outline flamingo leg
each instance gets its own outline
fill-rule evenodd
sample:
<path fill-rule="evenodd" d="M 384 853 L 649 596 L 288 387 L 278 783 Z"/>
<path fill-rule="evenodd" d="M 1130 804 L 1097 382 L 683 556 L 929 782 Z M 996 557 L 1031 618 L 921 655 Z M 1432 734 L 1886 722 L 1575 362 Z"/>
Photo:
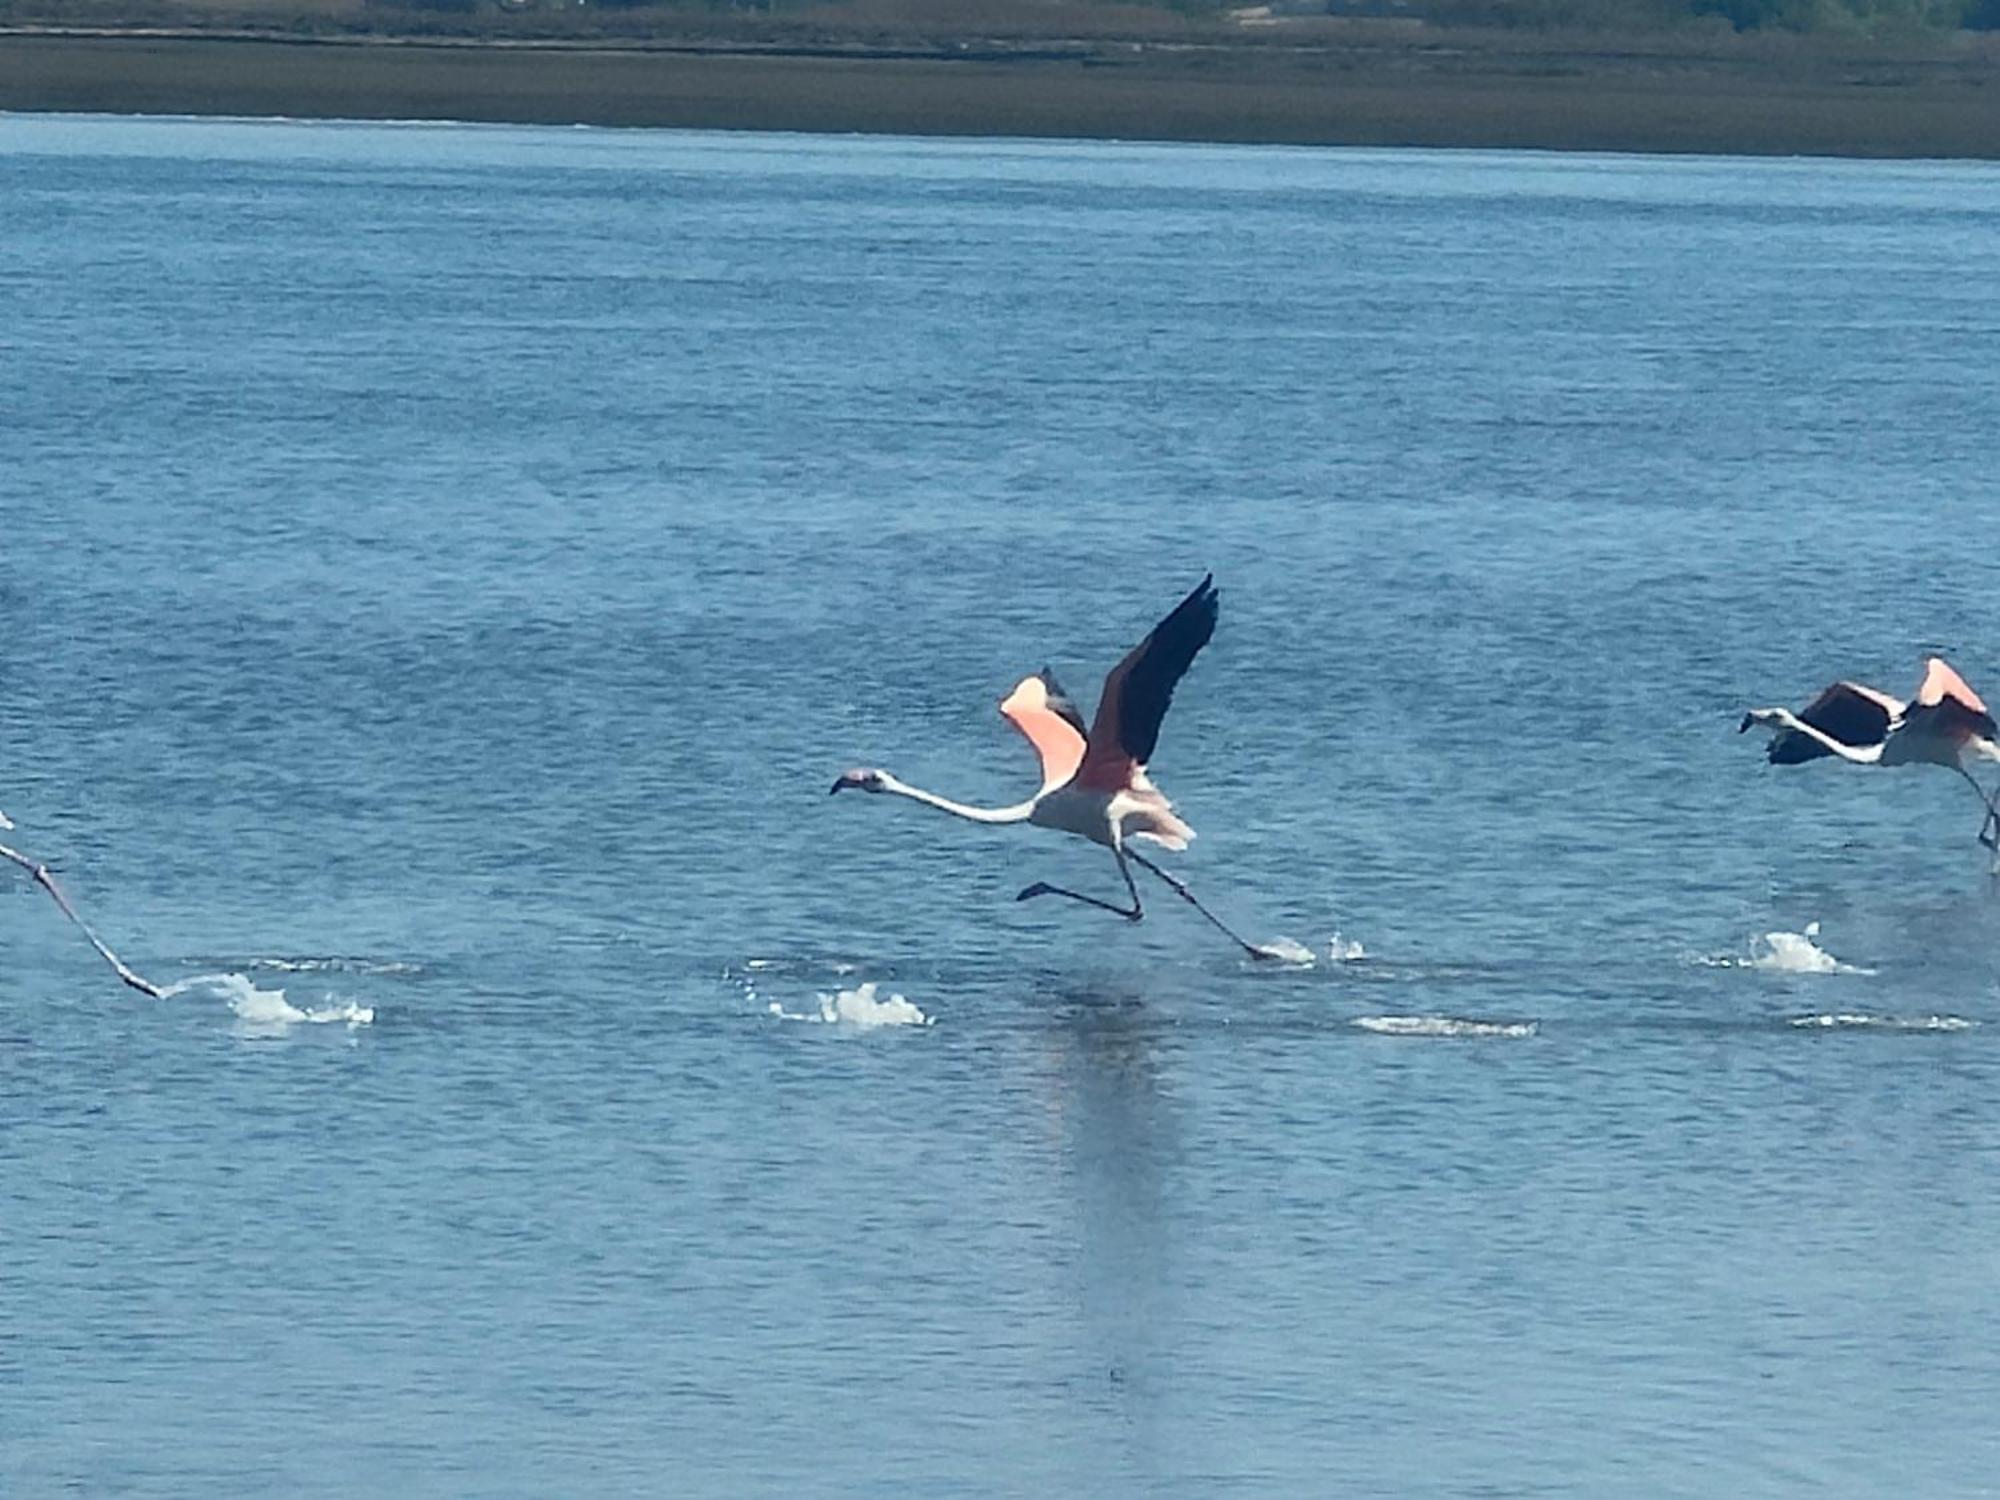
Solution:
<path fill-rule="evenodd" d="M 1115 841 L 1111 847 L 1132 900 L 1132 905 L 1129 910 L 1095 897 L 1036 881 L 1017 894 L 1017 902 L 1051 894 L 1064 897 L 1111 912 L 1133 922 L 1141 921 L 1144 914 L 1136 886 L 1131 876 L 1125 851 Z"/>
<path fill-rule="evenodd" d="M 1982 824 L 1978 842 L 1990 849 L 2000 849 L 2000 844 L 1995 840 L 1996 825 L 2000 825 L 2000 810 L 1996 809 L 1993 800 L 1970 772 L 1962 764 L 1953 767 L 1973 789 L 1986 809 L 1986 817 Z"/>
<path fill-rule="evenodd" d="M 1247 955 L 1256 960 L 1274 959 L 1278 956 L 1246 940 L 1224 923 L 1199 900 L 1179 877 L 1154 863 L 1135 850 L 1128 851 L 1132 859 L 1164 881 L 1216 928 L 1245 950 Z"/>
<path fill-rule="evenodd" d="M 1994 797 L 1990 796 L 1973 775 L 1961 764 L 1953 768 L 1970 784 L 1982 802 L 1986 812 L 1979 835 L 1979 843 L 1995 853 L 1996 859 L 1996 871 L 2000 873 L 2000 807 L 1996 807 Z"/>
<path fill-rule="evenodd" d="M 132 988 L 157 999 L 165 997 L 165 992 L 129 968 L 98 936 L 71 904 L 44 865 L 5 845 L 0 843 L 0 857 L 12 862 L 30 874 L 34 881 L 46 890 L 66 917 L 78 927 L 95 950 L 112 968 L 122 982 Z"/>

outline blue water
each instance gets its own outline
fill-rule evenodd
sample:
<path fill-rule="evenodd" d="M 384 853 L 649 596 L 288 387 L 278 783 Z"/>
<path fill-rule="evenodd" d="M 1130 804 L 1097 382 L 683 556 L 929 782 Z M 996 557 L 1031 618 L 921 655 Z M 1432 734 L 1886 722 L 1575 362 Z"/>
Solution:
<path fill-rule="evenodd" d="M 2000 692 L 1995 474 L 2000 474 L 2000 173 L 1990 166 L 1245 149 L 0 117 L 0 803 L 116 948 L 172 998 L 122 990 L 39 890 L 0 875 L 0 1492 L 12 1495 L 1962 1495 L 1993 1492 L 2000 1455 L 2000 906 L 1964 785 L 1942 772 L 1767 767 L 1736 716 L 1849 674 L 1906 693 L 1930 650 Z M 1208 568 L 1223 588 L 1221 630 L 1181 687 L 1154 768 L 1202 838 L 1175 866 L 1231 921 L 1316 961 L 1253 967 L 1160 889 L 1142 926 L 1013 892 L 1036 878 L 1118 894 L 1102 850 L 826 788 L 858 762 L 971 801 L 1014 802 L 1034 776 L 994 701 L 1046 661 L 1079 695 Z"/>

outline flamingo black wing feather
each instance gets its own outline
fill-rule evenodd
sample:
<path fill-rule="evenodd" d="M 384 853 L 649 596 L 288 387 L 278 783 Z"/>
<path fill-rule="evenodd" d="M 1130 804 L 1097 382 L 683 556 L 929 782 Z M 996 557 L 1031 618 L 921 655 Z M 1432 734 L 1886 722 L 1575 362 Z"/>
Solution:
<path fill-rule="evenodd" d="M 1139 765 L 1147 764 L 1156 748 L 1160 727 L 1175 688 L 1197 654 L 1209 642 L 1217 625 L 1219 595 L 1210 575 L 1156 626 L 1130 658 L 1122 685 L 1118 719 L 1120 749 Z"/>

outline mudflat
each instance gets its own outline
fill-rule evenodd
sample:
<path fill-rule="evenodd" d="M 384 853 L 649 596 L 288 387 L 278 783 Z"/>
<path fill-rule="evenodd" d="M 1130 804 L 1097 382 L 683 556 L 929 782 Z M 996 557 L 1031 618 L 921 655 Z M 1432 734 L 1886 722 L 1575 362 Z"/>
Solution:
<path fill-rule="evenodd" d="M 839 132 L 1759 154 L 2000 158 L 2000 38 L 1967 36 L 1898 53 L 1764 42 L 1522 38 L 1360 30 L 1329 26 L 1160 37 L 927 36 L 906 40 L 862 36 L 618 38 L 227 34 L 199 31 L 22 27 L 0 33 L 0 109 L 591 124 Z"/>

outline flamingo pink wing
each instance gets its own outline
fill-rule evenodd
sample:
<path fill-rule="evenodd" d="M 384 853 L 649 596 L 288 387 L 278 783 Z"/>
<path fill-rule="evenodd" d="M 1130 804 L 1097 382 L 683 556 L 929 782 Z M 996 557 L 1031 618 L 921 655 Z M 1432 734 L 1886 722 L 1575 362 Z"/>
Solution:
<path fill-rule="evenodd" d="M 1931 657 L 1926 660 L 1926 673 L 1915 700 L 1921 706 L 1932 706 L 1953 697 L 1975 713 L 1984 714 L 1988 712 L 1986 705 L 1958 673 L 1941 658 Z"/>
<path fill-rule="evenodd" d="M 1074 779 L 1086 756 L 1086 742 L 1079 717 L 1048 671 L 1023 679 L 1000 705 L 1000 711 L 1033 746 L 1042 764 L 1044 794 Z"/>
<path fill-rule="evenodd" d="M 1980 698 L 1948 664 L 1938 657 L 1927 659 L 1927 671 L 1916 702 L 1906 719 L 1907 731 L 1917 738 L 1936 737 L 1955 755 L 1970 741 L 1992 741 L 2000 730 Z"/>

